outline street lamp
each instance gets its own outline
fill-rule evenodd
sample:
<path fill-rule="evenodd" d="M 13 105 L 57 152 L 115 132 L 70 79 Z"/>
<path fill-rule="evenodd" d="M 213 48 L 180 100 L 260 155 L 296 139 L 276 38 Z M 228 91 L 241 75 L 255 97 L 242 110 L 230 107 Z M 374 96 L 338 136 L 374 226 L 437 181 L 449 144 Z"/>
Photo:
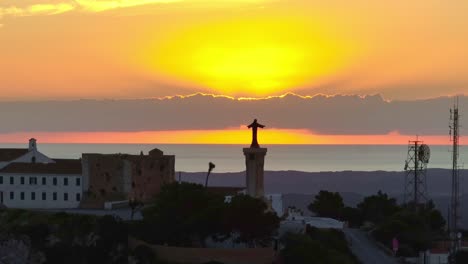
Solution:
<path fill-rule="evenodd" d="M 207 188 L 209 176 L 211 172 L 215 167 L 215 164 L 211 162 L 209 162 L 209 168 L 206 176 L 205 187 L 206 188 Z"/>

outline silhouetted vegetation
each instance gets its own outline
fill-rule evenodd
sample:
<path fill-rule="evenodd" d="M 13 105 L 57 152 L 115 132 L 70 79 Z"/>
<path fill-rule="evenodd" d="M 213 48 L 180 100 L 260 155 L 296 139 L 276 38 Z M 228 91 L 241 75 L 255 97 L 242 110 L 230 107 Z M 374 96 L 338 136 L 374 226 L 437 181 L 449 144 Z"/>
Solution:
<path fill-rule="evenodd" d="M 358 204 L 356 208 L 346 207 L 343 204 L 343 200 L 340 194 L 326 191 L 320 191 L 308 208 L 319 216 L 324 217 L 329 217 L 348 222 L 351 227 L 360 227 L 364 223 L 370 223 L 372 236 L 386 246 L 391 248 L 391 242 L 393 238 L 397 238 L 400 243 L 400 248 L 398 254 L 402 256 L 416 256 L 418 251 L 429 249 L 433 241 L 446 239 L 446 235 L 444 230 L 445 224 L 444 218 L 431 201 L 415 210 L 411 205 L 406 205 L 402 206 L 398 205 L 395 199 L 379 191 L 376 195 L 372 195 L 364 198 L 362 202 Z"/>
<path fill-rule="evenodd" d="M 279 226 L 279 219 L 274 212 L 267 211 L 267 206 L 264 201 L 245 195 L 239 195 L 233 197 L 230 203 L 226 204 L 225 213 L 223 220 L 226 228 L 225 233 L 231 235 L 235 235 L 235 242 L 248 244 L 252 246 L 257 245 L 268 245 L 274 232 Z"/>
<path fill-rule="evenodd" d="M 245 243 L 251 246 L 268 244 L 279 225 L 279 218 L 272 212 L 267 211 L 267 206 L 264 201 L 243 195 L 232 197 L 231 203 L 225 203 L 223 196 L 211 193 L 201 185 L 188 183 L 175 183 L 164 186 L 151 205 L 143 210 L 143 220 L 132 224 L 132 235 L 153 244 L 165 244 L 175 246 L 204 246 L 206 239 L 211 238 L 217 241 L 222 241 L 228 238 L 232 238 L 234 242 Z"/>
<path fill-rule="evenodd" d="M 315 196 L 315 200 L 308 206 L 308 209 L 313 212 L 322 217 L 328 217 L 337 219 L 341 218 L 342 211 L 344 207 L 343 199 L 339 193 L 335 192 L 335 193 L 327 191 L 321 190 L 318 195 Z"/>
<path fill-rule="evenodd" d="M 285 264 L 307 264 L 311 263 L 332 264 L 350 264 L 359 263 L 354 256 L 349 250 L 344 234 L 340 230 L 326 229 L 320 229 L 308 227 L 306 233 L 307 234 L 287 234 L 282 238 L 284 246 L 284 248 L 281 252 L 282 257 Z"/>
<path fill-rule="evenodd" d="M 420 207 L 419 210 L 415 211 L 410 208 L 404 207 L 401 208 L 395 213 L 377 225 L 373 233 L 375 238 L 387 246 L 391 248 L 391 239 L 396 238 L 399 240 L 401 249 L 399 250 L 398 254 L 402 256 L 413 256 L 417 255 L 417 252 L 428 249 L 434 241 L 444 239 L 446 235 L 444 229 L 445 221 L 440 212 L 434 208 L 433 202 L 429 202 L 426 206 Z"/>
<path fill-rule="evenodd" d="M 76 215 L 61 213 L 40 213 L 21 210 L 2 210 L 0 214 L 0 233 L 6 235 L 3 242 L 7 242 L 12 240 L 23 241 L 31 255 L 41 259 L 48 263 L 126 263 L 128 254 L 126 225 L 120 220 L 111 216 L 98 217 L 86 215 Z"/>
<path fill-rule="evenodd" d="M 132 255 L 134 257 L 138 264 L 152 264 L 159 263 L 156 255 L 152 249 L 147 246 L 143 245 L 139 245 L 133 250 Z"/>
<path fill-rule="evenodd" d="M 143 210 L 143 214 L 144 220 L 140 223 L 142 230 L 150 236 L 144 237 L 145 241 L 153 243 L 165 243 L 176 246 L 192 246 L 195 244 L 202 245 L 207 237 L 223 233 L 222 218 L 224 209 L 225 211 L 224 197 L 207 192 L 203 186 L 195 184 L 185 183 L 174 183 L 163 187 L 153 203 L 148 207 Z"/>
<path fill-rule="evenodd" d="M 348 223 L 349 227 L 355 228 L 359 228 L 363 223 L 364 219 L 363 215 L 360 209 L 351 207 L 344 207 L 341 212 L 341 220 L 345 221 Z"/>
<path fill-rule="evenodd" d="M 357 207 L 360 211 L 362 215 L 362 219 L 377 224 L 381 223 L 397 212 L 401 210 L 401 207 L 399 206 L 394 198 L 390 198 L 387 194 L 383 194 L 379 189 L 378 194 L 369 196 L 364 198 L 362 202 L 357 205 Z"/>

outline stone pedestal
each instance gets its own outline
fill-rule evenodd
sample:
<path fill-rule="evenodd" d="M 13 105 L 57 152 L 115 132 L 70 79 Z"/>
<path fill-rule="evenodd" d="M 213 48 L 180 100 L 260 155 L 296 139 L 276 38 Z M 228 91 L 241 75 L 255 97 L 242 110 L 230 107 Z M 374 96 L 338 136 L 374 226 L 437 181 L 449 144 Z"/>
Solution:
<path fill-rule="evenodd" d="M 267 148 L 244 148 L 243 151 L 245 156 L 246 164 L 246 178 L 247 194 L 253 197 L 258 198 L 264 198 L 264 159 L 267 152 Z"/>

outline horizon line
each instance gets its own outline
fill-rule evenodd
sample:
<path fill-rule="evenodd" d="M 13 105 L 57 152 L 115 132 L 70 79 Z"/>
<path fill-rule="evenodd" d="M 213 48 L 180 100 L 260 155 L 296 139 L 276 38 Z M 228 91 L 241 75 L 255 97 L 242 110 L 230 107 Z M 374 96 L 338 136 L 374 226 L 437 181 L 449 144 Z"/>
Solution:
<path fill-rule="evenodd" d="M 47 132 L 43 131 L 29 132 L 0 133 L 0 141 L 4 144 L 26 144 L 30 138 L 35 138 L 42 143 L 71 144 L 175 144 L 181 145 L 186 144 L 209 145 L 248 145 L 251 140 L 251 135 L 250 131 L 238 128 L 220 130 L 181 130 L 159 131 L 120 132 L 112 131 L 90 132 Z M 405 135 L 395 131 L 385 134 L 364 135 L 360 134 L 350 135 L 338 135 L 316 134 L 313 131 L 301 129 L 269 129 L 262 131 L 259 141 L 260 145 L 407 145 L 410 141 L 414 139 L 415 135 Z M 425 144 L 432 145 L 451 146 L 449 138 L 445 135 L 420 135 L 419 139 L 421 139 Z M 460 145 L 468 144 L 468 136 L 460 136 Z"/>

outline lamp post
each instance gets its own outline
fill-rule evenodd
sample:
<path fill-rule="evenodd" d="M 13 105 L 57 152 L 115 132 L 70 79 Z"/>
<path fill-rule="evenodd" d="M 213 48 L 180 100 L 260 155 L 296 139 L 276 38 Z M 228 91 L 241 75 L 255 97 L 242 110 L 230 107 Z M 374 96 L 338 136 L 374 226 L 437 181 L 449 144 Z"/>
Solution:
<path fill-rule="evenodd" d="M 215 164 L 211 162 L 209 162 L 209 168 L 206 176 L 205 187 L 206 188 L 207 188 L 209 177 L 209 176 L 211 172 L 215 167 Z"/>

